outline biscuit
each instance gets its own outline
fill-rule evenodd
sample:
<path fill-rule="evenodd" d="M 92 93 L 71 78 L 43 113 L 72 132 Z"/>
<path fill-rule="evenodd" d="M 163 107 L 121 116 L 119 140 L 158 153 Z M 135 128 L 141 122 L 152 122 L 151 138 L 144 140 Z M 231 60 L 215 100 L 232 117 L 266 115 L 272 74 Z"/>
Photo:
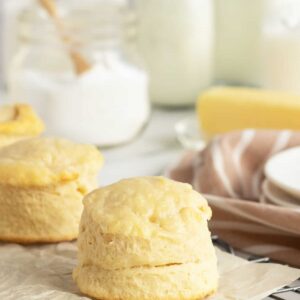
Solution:
<path fill-rule="evenodd" d="M 73 273 L 73 277 L 82 292 L 100 299 L 140 300 L 165 299 L 201 299 L 213 293 L 217 289 L 218 276 L 215 251 L 210 238 L 207 222 L 211 215 L 211 211 L 206 200 L 189 185 L 177 182 L 161 177 L 142 177 L 123 180 L 117 183 L 97 190 L 84 197 L 84 210 L 81 220 L 78 241 L 78 264 Z"/>
<path fill-rule="evenodd" d="M 77 237 L 80 219 L 83 207 L 81 198 L 97 186 L 97 174 L 102 164 L 102 157 L 100 153 L 94 146 L 77 144 L 62 139 L 48 138 L 35 138 L 21 141 L 0 149 L 0 240 L 23 243 L 52 242 L 71 240 Z"/>
<path fill-rule="evenodd" d="M 36 114 L 30 106 L 26 104 L 17 104 L 13 105 L 5 105 L 0 107 L 0 147 L 6 146 L 20 140 L 37 136 L 42 133 L 44 129 L 44 125 L 42 121 Z"/>

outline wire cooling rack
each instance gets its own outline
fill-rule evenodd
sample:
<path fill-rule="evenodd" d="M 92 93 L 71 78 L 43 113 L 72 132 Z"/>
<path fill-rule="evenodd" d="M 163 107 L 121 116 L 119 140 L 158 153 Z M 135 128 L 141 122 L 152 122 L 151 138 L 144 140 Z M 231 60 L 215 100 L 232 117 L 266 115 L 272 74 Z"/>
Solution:
<path fill-rule="evenodd" d="M 280 300 L 300 300 L 300 277 L 298 280 L 294 282 L 287 286 L 286 286 L 270 295 L 266 298 L 263 299 L 265 300 L 269 300 L 273 299 Z M 261 257 L 247 254 L 247 253 L 239 251 L 235 249 L 225 242 L 218 238 L 218 236 L 212 236 L 212 239 L 215 245 L 224 251 L 228 252 L 229 253 L 243 258 L 253 262 L 260 263 L 267 263 L 271 262 L 270 258 L 266 257 Z"/>

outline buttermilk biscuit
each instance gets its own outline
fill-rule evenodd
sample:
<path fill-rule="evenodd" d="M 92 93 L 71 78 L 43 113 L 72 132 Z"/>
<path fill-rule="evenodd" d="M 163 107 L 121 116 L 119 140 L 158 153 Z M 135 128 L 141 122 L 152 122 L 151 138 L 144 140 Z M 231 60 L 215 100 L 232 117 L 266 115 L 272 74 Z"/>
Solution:
<path fill-rule="evenodd" d="M 71 240 L 77 237 L 80 218 L 83 209 L 82 202 L 82 197 L 97 186 L 97 174 L 102 164 L 102 157 L 100 153 L 94 146 L 77 144 L 62 139 L 48 138 L 34 138 L 18 142 L 0 149 L 0 240 L 25 243 L 42 242 L 53 242 L 65 240 Z"/>
<path fill-rule="evenodd" d="M 29 105 L 23 104 L 17 104 L 13 105 L 5 105 L 0 107 L 0 147 L 2 147 L 24 139 L 37 136 L 43 132 L 44 128 L 44 124 L 40 119 L 35 113 Z"/>
<path fill-rule="evenodd" d="M 172 181 L 162 177 L 142 177 L 123 180 L 115 184 L 97 190 L 84 197 L 84 210 L 80 225 L 80 231 L 78 239 L 78 265 L 73 272 L 73 276 L 81 291 L 93 297 L 106 300 L 117 299 L 123 300 L 202 299 L 216 291 L 218 278 L 215 253 L 206 221 L 212 216 L 206 200 L 189 185 Z"/>

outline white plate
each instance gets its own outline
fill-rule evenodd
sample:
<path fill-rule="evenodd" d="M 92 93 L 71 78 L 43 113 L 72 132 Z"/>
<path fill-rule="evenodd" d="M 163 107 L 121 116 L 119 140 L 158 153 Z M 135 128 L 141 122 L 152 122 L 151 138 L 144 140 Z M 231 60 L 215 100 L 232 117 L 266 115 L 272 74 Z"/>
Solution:
<path fill-rule="evenodd" d="M 282 190 L 276 186 L 271 183 L 270 181 L 266 180 L 265 180 L 262 186 L 263 196 L 265 203 L 270 203 L 274 204 L 278 206 L 296 209 L 300 209 L 300 202 L 292 196 L 286 193 Z"/>
<path fill-rule="evenodd" d="M 300 200 L 300 147 L 295 147 L 279 153 L 275 155 L 269 159 L 265 166 L 265 174 L 269 181 L 283 190 L 289 193 L 295 197 Z"/>

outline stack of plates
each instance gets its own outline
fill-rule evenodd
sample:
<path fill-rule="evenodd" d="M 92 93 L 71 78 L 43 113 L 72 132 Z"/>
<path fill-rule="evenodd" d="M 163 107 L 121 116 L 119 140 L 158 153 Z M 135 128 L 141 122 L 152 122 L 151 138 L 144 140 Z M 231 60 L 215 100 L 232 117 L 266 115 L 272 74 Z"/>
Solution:
<path fill-rule="evenodd" d="M 278 206 L 291 208 L 300 210 L 300 147 L 295 147 L 282 152 L 276 155 L 269 159 L 265 166 L 265 171 L 266 179 L 262 186 L 262 192 L 261 201 L 266 203 L 273 204 Z"/>

